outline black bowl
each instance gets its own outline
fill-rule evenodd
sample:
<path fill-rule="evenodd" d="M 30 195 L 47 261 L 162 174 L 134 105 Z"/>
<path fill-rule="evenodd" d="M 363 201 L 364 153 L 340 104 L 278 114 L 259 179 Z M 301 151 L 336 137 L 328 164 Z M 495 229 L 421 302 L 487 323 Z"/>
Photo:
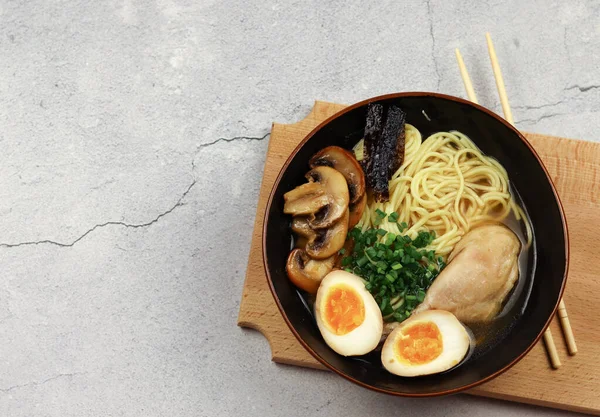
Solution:
<path fill-rule="evenodd" d="M 459 98 L 433 93 L 397 93 L 373 98 L 347 107 L 316 127 L 297 147 L 283 166 L 270 195 L 264 219 L 263 242 L 264 265 L 271 290 L 285 321 L 303 346 L 320 362 L 343 377 L 370 389 L 400 396 L 432 396 L 454 393 L 471 388 L 495 377 L 508 369 L 523 357 L 539 339 L 550 322 L 556 310 L 566 282 L 569 248 L 566 221 L 560 201 L 551 179 L 537 154 L 521 133 L 499 116 L 480 106 Z M 375 356 L 368 359 L 342 357 L 329 348 L 322 338 L 311 314 L 294 286 L 287 278 L 285 267 L 291 240 L 290 217 L 283 213 L 283 194 L 304 182 L 304 175 L 308 170 L 308 160 L 316 152 L 326 146 L 335 145 L 350 149 L 363 135 L 367 104 L 371 102 L 399 105 L 407 114 L 407 121 L 419 129 L 424 138 L 438 131 L 458 130 L 471 138 L 484 153 L 497 159 L 506 169 L 513 187 L 520 195 L 531 222 L 535 238 L 529 271 L 533 278 L 532 290 L 523 313 L 502 341 L 479 357 L 470 359 L 460 366 L 446 373 L 418 378 L 402 378 L 386 372 Z"/>

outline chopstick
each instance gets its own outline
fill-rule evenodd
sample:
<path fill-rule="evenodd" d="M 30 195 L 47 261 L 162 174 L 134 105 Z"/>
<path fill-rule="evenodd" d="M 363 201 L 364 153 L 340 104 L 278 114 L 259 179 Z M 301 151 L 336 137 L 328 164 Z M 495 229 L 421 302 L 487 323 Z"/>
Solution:
<path fill-rule="evenodd" d="M 475 94 L 473 86 L 467 70 L 462 57 L 458 48 L 456 48 L 455 53 L 461 75 L 465 88 L 469 100 L 476 104 L 479 104 Z"/>
<path fill-rule="evenodd" d="M 508 99 L 506 92 L 505 86 L 500 68 L 494 47 L 489 33 L 486 33 L 486 37 L 489 54 L 494 75 L 503 111 L 506 120 L 512 125 L 514 125 L 514 122 Z"/>
<path fill-rule="evenodd" d="M 548 354 L 550 359 L 551 365 L 554 369 L 558 369 L 561 365 L 561 362 L 558 356 L 557 350 L 554 342 L 551 330 L 549 328 L 544 332 L 543 337 Z"/>
<path fill-rule="evenodd" d="M 561 299 L 558 310 L 558 314 L 567 344 L 568 351 L 570 355 L 575 355 L 578 351 L 573 333 L 564 301 Z"/>
<path fill-rule="evenodd" d="M 486 39 L 490 58 L 499 96 L 505 117 L 508 122 L 514 125 L 514 121 L 507 96 L 504 82 L 494 47 L 489 33 L 486 33 Z M 561 298 L 558 311 L 559 318 L 563 329 L 563 333 L 567 343 L 569 354 L 574 355 L 577 351 L 574 337 L 564 302 Z M 455 52 L 459 68 L 469 100 L 478 104 L 473 87 L 461 54 L 457 47 Z M 557 370 L 561 365 L 556 348 L 554 343 L 551 331 L 549 327 L 544 333 L 543 337 L 552 367 Z"/>

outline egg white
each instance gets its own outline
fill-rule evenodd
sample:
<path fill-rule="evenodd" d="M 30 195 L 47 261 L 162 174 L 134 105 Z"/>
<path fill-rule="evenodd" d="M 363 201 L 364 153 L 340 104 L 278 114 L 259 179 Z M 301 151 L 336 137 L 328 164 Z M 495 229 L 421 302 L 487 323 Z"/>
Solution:
<path fill-rule="evenodd" d="M 440 310 L 429 310 L 414 315 L 396 327 L 387 338 L 382 349 L 381 358 L 383 366 L 392 374 L 408 377 L 433 374 L 445 371 L 455 366 L 463 360 L 470 347 L 470 336 L 465 328 L 452 313 Z M 419 322 L 427 323 L 432 322 L 438 327 L 442 340 L 442 351 L 438 357 L 427 363 L 421 364 L 414 364 L 398 356 L 396 350 L 397 343 L 403 336 L 403 329 Z"/>
<path fill-rule="evenodd" d="M 378 305 L 373 297 L 366 289 L 364 283 L 361 278 L 345 271 L 336 270 L 331 272 L 323 278 L 318 290 L 315 305 L 315 315 L 318 327 L 326 343 L 338 354 L 345 356 L 363 355 L 375 349 L 379 343 L 383 332 L 383 321 L 381 312 Z M 324 303 L 331 288 L 343 284 L 353 289 L 363 302 L 365 315 L 362 323 L 350 332 L 343 335 L 337 335 L 329 329 L 323 316 L 325 309 Z"/>

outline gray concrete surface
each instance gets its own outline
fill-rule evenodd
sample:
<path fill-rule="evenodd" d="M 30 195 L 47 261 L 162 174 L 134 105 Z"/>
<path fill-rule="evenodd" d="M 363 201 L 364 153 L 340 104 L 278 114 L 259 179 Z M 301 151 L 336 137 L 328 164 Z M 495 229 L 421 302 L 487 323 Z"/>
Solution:
<path fill-rule="evenodd" d="M 598 141 L 600 101 L 600 26 L 598 1 L 320 1 L 216 1 L 204 0 L 18 1 L 0 0 L 0 323 L 0 416 L 292 416 L 323 415 L 508 416 L 567 415 L 559 411 L 462 396 L 413 402 L 365 391 L 331 374 L 270 363 L 269 346 L 261 335 L 235 326 L 271 121 L 294 122 L 304 117 L 315 99 L 349 103 L 382 93 L 405 90 L 427 90 L 464 95 L 453 50 L 460 46 L 483 105 L 500 111 L 483 35 L 488 29 L 493 34 L 518 126 L 526 130 Z"/>

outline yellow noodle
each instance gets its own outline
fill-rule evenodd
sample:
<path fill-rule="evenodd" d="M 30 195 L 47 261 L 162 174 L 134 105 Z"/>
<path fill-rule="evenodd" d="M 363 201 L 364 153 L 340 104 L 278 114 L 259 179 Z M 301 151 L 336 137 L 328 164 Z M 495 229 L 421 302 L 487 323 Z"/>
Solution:
<path fill-rule="evenodd" d="M 392 176 L 389 184 L 390 200 L 385 203 L 370 201 L 359 223 L 363 231 L 369 228 L 378 227 L 393 233 L 400 233 L 399 224 L 405 221 L 409 226 L 404 232 L 414 239 L 421 230 L 435 231 L 436 237 L 429 248 L 435 250 L 438 255 L 447 256 L 462 236 L 475 226 L 485 222 L 504 220 L 512 210 L 517 220 L 526 219 L 523 210 L 514 201 L 510 193 L 509 181 L 505 169 L 494 159 L 484 155 L 468 137 L 457 131 L 435 133 L 423 141 L 421 134 L 414 126 L 406 124 L 405 157 L 402 165 Z M 399 216 L 397 223 L 385 220 L 376 227 L 377 209 L 387 213 L 397 212 Z M 531 242 L 531 227 L 525 220 L 527 240 Z"/>

